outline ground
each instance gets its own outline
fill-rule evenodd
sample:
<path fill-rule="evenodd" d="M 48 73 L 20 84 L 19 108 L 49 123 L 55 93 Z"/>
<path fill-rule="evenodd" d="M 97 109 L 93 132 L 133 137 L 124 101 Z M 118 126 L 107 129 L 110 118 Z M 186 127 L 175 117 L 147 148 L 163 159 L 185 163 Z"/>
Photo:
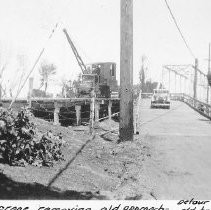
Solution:
<path fill-rule="evenodd" d="M 111 121 L 106 121 L 102 122 L 97 126 L 95 138 L 90 138 L 87 127 L 83 126 L 77 127 L 66 127 L 56 126 L 51 123 L 38 119 L 34 118 L 39 130 L 44 133 L 48 130 L 52 130 L 55 134 L 61 132 L 63 133 L 65 143 L 63 150 L 65 157 L 65 161 L 62 161 L 49 168 L 45 167 L 38 168 L 33 166 L 21 167 L 14 167 L 4 164 L 0 164 L 0 198 L 3 199 L 113 199 L 130 199 L 134 200 L 145 199 L 182 199 L 186 198 L 207 199 L 211 199 L 211 182 L 210 177 L 211 167 L 211 130 L 210 128 L 211 122 L 194 111 L 185 104 L 180 102 L 172 102 L 171 110 L 161 109 L 150 109 L 150 102 L 148 99 L 139 101 L 139 105 L 136 109 L 140 119 L 137 123 L 140 135 L 134 135 L 134 141 L 118 143 L 118 136 L 116 132 L 105 135 L 101 135 L 108 130 L 118 128 L 118 123 Z"/>

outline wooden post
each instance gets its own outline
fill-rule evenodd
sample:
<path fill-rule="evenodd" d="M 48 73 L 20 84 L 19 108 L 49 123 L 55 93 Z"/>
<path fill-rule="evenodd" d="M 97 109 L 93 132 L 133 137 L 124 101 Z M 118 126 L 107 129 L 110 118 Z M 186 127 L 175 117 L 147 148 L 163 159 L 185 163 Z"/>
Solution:
<path fill-rule="evenodd" d="M 164 85 L 164 83 L 163 85 L 164 81 L 164 67 L 162 65 L 162 89 Z"/>
<path fill-rule="evenodd" d="M 29 87 L 28 98 L 29 108 L 31 108 L 31 104 L 32 106 L 31 101 L 33 87 L 33 83 L 34 79 L 35 78 L 31 77 L 29 79 Z"/>
<path fill-rule="evenodd" d="M 141 94 L 139 94 L 138 98 L 136 100 L 136 107 L 134 115 L 134 134 L 137 134 L 135 135 L 139 134 L 139 121 L 140 123 L 139 119 L 140 115 L 139 116 L 140 111 L 141 101 Z"/>
<path fill-rule="evenodd" d="M 99 122 L 99 116 L 100 106 L 99 102 L 95 101 L 95 124 L 96 126 Z"/>
<path fill-rule="evenodd" d="M 59 118 L 60 107 L 57 102 L 54 102 L 54 125 L 60 125 Z"/>
<path fill-rule="evenodd" d="M 90 122 L 89 127 L 90 125 L 89 130 L 90 135 L 92 135 L 93 134 L 94 124 L 95 108 L 95 94 L 93 90 L 92 90 L 91 94 L 90 109 Z"/>
<path fill-rule="evenodd" d="M 168 82 L 169 88 L 169 93 L 170 91 L 170 69 L 169 72 L 169 84 Z"/>
<path fill-rule="evenodd" d="M 119 127 L 120 141 L 124 141 L 133 140 L 133 135 L 134 131 L 133 124 L 133 0 L 121 0 L 121 39 L 120 62 L 120 125 Z"/>
<path fill-rule="evenodd" d="M 109 100 L 108 108 L 108 112 L 109 120 L 111 120 L 112 110 L 112 102 L 113 101 Z"/>
<path fill-rule="evenodd" d="M 2 98 L 2 84 L 0 82 L 0 102 Z"/>
<path fill-rule="evenodd" d="M 208 64 L 208 75 L 210 72 L 210 63 L 211 59 L 210 54 L 210 49 L 211 45 L 209 42 L 209 51 Z M 208 82 L 207 83 L 207 103 L 209 103 L 209 94 L 210 88 Z"/>
<path fill-rule="evenodd" d="M 195 62 L 194 71 L 195 69 L 194 73 L 194 77 L 193 90 L 193 98 L 196 99 L 197 99 L 197 81 L 198 73 L 197 75 L 198 67 L 198 59 L 195 59 Z"/>
<path fill-rule="evenodd" d="M 75 105 L 76 117 L 76 122 L 77 126 L 81 125 L 81 105 Z"/>

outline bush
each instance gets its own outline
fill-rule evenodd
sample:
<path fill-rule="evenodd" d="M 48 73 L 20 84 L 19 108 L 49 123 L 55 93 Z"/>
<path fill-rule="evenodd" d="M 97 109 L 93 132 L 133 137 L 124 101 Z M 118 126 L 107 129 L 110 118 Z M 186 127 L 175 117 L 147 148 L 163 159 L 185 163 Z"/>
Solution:
<path fill-rule="evenodd" d="M 29 121 L 29 112 L 24 109 L 16 114 L 11 110 L 5 110 L 1 109 L 0 112 L 0 154 L 4 162 L 13 165 L 24 166 L 30 164 L 37 166 L 52 166 L 55 161 L 62 160 L 63 156 L 61 150 L 62 142 L 62 138 L 61 134 L 56 136 L 50 131 L 44 135 L 38 134 L 35 124 Z"/>

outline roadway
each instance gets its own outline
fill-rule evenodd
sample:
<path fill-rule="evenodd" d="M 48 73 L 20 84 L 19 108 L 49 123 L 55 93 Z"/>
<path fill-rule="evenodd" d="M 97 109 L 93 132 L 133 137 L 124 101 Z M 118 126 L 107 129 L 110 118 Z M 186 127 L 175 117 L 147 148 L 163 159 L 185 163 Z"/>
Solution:
<path fill-rule="evenodd" d="M 189 199 L 193 198 L 200 199 L 211 199 L 211 127 L 211 121 L 202 116 L 184 103 L 177 101 L 172 101 L 171 109 L 150 109 L 150 99 L 142 99 L 139 104 L 139 121 L 138 129 L 140 133 L 140 139 L 146 143 L 150 149 L 150 156 L 146 161 L 142 172 L 139 179 L 146 180 L 145 185 L 146 188 L 150 189 L 152 196 L 157 199 Z"/>

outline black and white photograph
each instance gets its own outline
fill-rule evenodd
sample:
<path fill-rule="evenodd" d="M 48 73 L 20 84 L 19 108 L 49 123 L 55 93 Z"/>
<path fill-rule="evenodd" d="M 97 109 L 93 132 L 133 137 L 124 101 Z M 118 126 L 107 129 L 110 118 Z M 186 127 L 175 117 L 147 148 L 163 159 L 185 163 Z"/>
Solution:
<path fill-rule="evenodd" d="M 0 0 L 0 200 L 34 200 L 92 200 L 133 201 L 180 200 L 177 204 L 188 209 L 208 209 L 204 206 L 211 198 L 211 0 Z M 98 210 L 142 210 L 169 209 L 162 206 L 158 208 L 153 207 L 121 208 L 112 204 L 109 208 L 103 207 Z M 0 204 L 0 210 L 28 210 L 9 207 Z M 52 210 L 40 206 L 39 210 Z M 85 210 L 76 206 L 74 210 Z"/>

